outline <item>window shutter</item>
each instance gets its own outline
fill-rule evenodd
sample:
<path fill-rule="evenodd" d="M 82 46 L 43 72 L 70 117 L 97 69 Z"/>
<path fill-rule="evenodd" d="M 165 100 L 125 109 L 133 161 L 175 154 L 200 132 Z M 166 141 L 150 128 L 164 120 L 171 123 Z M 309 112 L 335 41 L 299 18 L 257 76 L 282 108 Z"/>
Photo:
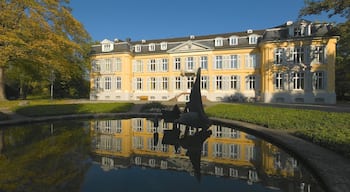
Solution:
<path fill-rule="evenodd" d="M 228 76 L 223 76 L 222 81 L 223 81 L 222 84 L 222 90 L 228 90 L 229 89 L 229 85 L 230 77 Z"/>
<path fill-rule="evenodd" d="M 229 64 L 230 60 L 230 56 L 226 55 L 225 55 L 222 57 L 223 61 L 222 60 L 223 65 L 222 68 L 225 69 L 229 68 L 230 62 Z"/>
<path fill-rule="evenodd" d="M 324 73 L 324 77 L 323 81 L 324 85 L 324 90 L 327 90 L 328 88 L 327 84 L 328 80 L 327 72 L 326 71 L 322 72 Z"/>
<path fill-rule="evenodd" d="M 240 90 L 241 86 L 241 82 L 240 78 L 242 77 L 238 76 L 237 77 L 237 90 Z"/>
<path fill-rule="evenodd" d="M 288 89 L 288 75 L 289 74 L 285 73 L 283 75 L 283 89 L 286 90 Z"/>
<path fill-rule="evenodd" d="M 328 61 L 327 54 L 327 48 L 328 47 L 324 46 L 323 54 L 324 58 L 324 64 L 328 64 L 328 62 L 327 59 Z"/>
<path fill-rule="evenodd" d="M 245 89 L 248 90 L 249 90 L 249 76 L 245 76 Z"/>
<path fill-rule="evenodd" d="M 249 68 L 249 55 L 245 55 L 245 68 Z"/>
<path fill-rule="evenodd" d="M 255 60 L 256 64 L 256 68 L 260 68 L 260 61 L 261 57 L 260 54 L 256 54 L 256 62 Z"/>

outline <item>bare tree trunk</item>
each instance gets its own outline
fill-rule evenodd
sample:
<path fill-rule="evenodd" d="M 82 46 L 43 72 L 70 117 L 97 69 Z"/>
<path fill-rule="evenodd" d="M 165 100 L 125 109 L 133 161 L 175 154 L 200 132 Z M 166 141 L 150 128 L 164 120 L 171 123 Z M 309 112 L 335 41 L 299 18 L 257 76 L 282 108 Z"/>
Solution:
<path fill-rule="evenodd" d="M 5 69 L 4 67 L 0 67 L 0 101 L 8 100 L 6 99 L 5 90 Z"/>

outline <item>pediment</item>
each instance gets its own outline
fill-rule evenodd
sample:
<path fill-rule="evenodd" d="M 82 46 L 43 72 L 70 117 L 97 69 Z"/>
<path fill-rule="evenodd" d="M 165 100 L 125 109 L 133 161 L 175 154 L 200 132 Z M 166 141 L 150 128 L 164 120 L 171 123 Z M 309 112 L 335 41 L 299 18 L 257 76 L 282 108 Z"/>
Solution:
<path fill-rule="evenodd" d="M 188 41 L 186 42 L 181 44 L 173 48 L 168 51 L 170 53 L 178 53 L 191 52 L 195 52 L 208 51 L 213 49 L 209 47 L 192 41 Z"/>
<path fill-rule="evenodd" d="M 99 43 L 104 44 L 113 44 L 113 41 L 107 40 L 109 39 L 105 39 Z"/>

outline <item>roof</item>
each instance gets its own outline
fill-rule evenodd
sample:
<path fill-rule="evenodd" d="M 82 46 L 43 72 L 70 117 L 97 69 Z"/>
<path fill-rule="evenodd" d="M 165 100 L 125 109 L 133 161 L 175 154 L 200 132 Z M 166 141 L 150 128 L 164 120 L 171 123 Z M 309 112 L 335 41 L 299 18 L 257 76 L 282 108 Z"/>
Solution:
<path fill-rule="evenodd" d="M 110 43 L 114 43 L 113 50 L 105 53 L 131 53 L 136 55 L 169 53 L 174 51 L 177 47 L 181 47 L 182 45 L 195 43 L 198 47 L 205 47 L 209 49 L 204 49 L 202 50 L 221 50 L 226 49 L 249 48 L 253 48 L 258 46 L 258 44 L 249 44 L 249 36 L 254 35 L 258 36 L 258 42 L 281 40 L 289 40 L 295 38 L 305 38 L 327 36 L 332 36 L 331 32 L 333 28 L 331 24 L 327 23 L 313 23 L 307 20 L 302 19 L 295 22 L 289 21 L 281 25 L 266 29 L 260 30 L 250 30 L 238 32 L 234 32 L 196 36 L 192 35 L 185 37 L 180 37 L 159 39 L 143 40 L 133 41 L 129 38 L 125 41 L 121 41 L 117 39 L 113 42 L 106 39 L 101 42 L 101 44 L 92 46 L 91 54 L 97 54 L 102 53 L 102 44 L 110 42 Z M 294 31 L 301 26 L 306 27 L 303 30 L 302 35 L 293 35 Z M 230 37 L 237 37 L 238 43 L 237 45 L 230 45 Z M 222 46 L 216 46 L 214 40 L 218 38 L 222 38 Z M 151 50 L 149 47 L 154 46 Z M 166 47 L 162 47 L 163 43 Z"/>

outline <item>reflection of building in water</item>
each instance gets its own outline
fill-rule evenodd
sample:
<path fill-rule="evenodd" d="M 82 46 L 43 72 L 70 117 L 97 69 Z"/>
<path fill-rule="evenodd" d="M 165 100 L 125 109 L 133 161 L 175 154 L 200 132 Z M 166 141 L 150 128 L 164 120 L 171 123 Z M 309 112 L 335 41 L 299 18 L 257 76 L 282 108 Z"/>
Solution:
<path fill-rule="evenodd" d="M 201 171 L 203 175 L 213 175 L 223 177 L 238 178 L 247 180 L 248 184 L 255 182 L 262 182 L 266 185 L 281 188 L 287 187 L 287 191 L 309 191 L 310 185 L 300 182 L 305 176 L 300 166 L 296 160 L 274 146 L 266 142 L 240 131 L 230 128 L 218 125 L 214 125 L 210 127 L 213 133 L 203 144 L 201 163 Z M 159 138 L 163 138 L 163 131 L 173 129 L 173 125 L 159 120 L 158 127 L 155 127 L 154 122 L 143 118 L 134 118 L 132 119 L 106 120 L 100 120 L 92 121 L 91 126 L 91 132 L 93 139 L 93 148 L 95 155 L 95 161 L 99 162 L 104 170 L 123 168 L 133 165 L 152 168 L 185 171 L 193 171 L 191 163 L 189 159 L 185 154 L 186 150 L 180 148 L 177 152 L 173 145 L 163 145 L 160 140 L 155 142 L 154 133 L 159 133 Z M 189 135 L 195 134 L 195 129 L 189 129 Z M 180 125 L 181 133 L 184 133 L 185 127 Z M 287 183 L 280 183 L 287 181 L 280 178 L 289 178 Z"/>

